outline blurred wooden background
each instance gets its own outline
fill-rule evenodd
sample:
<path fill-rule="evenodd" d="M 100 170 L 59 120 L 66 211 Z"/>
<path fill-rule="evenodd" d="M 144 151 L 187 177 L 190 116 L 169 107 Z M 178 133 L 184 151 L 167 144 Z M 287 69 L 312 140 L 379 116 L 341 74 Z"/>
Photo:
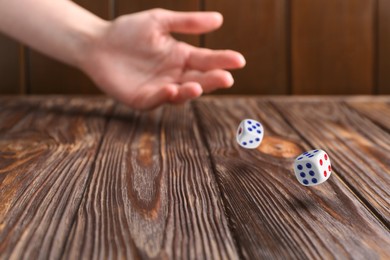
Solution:
<path fill-rule="evenodd" d="M 236 83 L 235 87 L 221 93 L 243 94 L 390 94 L 390 0 L 243 0 L 238 2 L 234 0 L 188 0 L 184 1 L 174 0 L 76 0 L 77 3 L 105 19 L 112 19 L 120 15 L 158 7 L 174 10 L 207 10 L 220 11 L 225 17 L 224 26 L 216 32 L 198 37 L 179 36 L 179 38 L 195 45 L 216 49 L 233 49 L 242 52 L 248 61 L 245 69 L 234 72 Z M 90 80 L 80 72 L 41 55 L 0 34 L 0 94 L 75 94 L 99 93 Z"/>

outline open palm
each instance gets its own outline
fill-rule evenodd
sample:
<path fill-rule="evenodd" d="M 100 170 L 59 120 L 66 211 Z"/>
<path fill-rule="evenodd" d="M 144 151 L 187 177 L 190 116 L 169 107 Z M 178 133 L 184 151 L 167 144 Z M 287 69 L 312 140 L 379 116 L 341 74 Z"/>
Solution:
<path fill-rule="evenodd" d="M 198 97 L 204 92 L 209 92 L 218 88 L 229 87 L 234 83 L 231 74 L 225 69 L 232 69 L 244 67 L 245 61 L 241 54 L 229 50 L 217 51 L 199 48 L 175 40 L 170 34 L 172 32 L 198 34 L 214 30 L 222 25 L 222 17 L 219 13 L 203 12 L 176 12 L 160 9 L 147 11 L 120 17 L 115 20 L 106 27 L 90 49 L 88 55 L 88 61 L 84 64 L 83 69 L 105 92 L 129 106 L 139 109 L 150 109 L 167 102 L 180 103 Z"/>

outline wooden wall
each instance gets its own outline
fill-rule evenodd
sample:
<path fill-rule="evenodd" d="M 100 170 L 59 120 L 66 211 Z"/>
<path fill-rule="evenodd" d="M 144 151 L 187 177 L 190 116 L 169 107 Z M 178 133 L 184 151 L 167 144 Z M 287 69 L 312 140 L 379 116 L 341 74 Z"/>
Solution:
<path fill-rule="evenodd" d="M 194 45 L 217 49 L 231 48 L 242 52 L 248 61 L 245 69 L 234 72 L 236 83 L 234 88 L 218 93 L 246 94 L 390 94 L 390 0 L 243 0 L 238 2 L 234 0 L 189 0 L 185 1 L 173 0 L 76 0 L 77 3 L 106 19 L 112 19 L 119 15 L 159 7 L 175 10 L 210 10 L 222 12 L 225 19 L 224 26 L 216 32 L 202 36 L 178 36 L 178 38 Z M 57 62 L 23 46 L 12 40 L 0 35 L 0 94 L 49 94 L 100 93 L 89 79 L 79 71 Z"/>

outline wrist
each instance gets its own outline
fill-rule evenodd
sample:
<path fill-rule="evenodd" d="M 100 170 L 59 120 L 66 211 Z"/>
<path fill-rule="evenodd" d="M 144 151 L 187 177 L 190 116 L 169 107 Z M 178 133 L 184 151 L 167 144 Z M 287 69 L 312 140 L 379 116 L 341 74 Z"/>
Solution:
<path fill-rule="evenodd" d="M 92 19 L 87 24 L 83 24 L 83 26 L 79 28 L 75 31 L 77 35 L 76 38 L 77 38 L 75 47 L 73 52 L 71 64 L 72 65 L 83 71 L 85 71 L 86 64 L 91 63 L 90 58 L 94 49 L 95 49 L 99 42 L 102 38 L 111 22 L 102 19 L 98 17 L 93 17 L 96 19 Z"/>

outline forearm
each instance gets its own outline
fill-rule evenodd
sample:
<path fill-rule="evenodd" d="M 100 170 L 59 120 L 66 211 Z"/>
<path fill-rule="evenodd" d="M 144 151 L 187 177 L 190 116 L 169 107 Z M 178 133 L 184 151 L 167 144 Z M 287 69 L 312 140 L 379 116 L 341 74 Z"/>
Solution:
<path fill-rule="evenodd" d="M 105 28 L 107 22 L 96 16 L 72 2 L 68 0 L 0 0 L 0 31 L 47 55 L 73 66 L 79 67 L 84 58 L 89 46 L 94 40 Z"/>

